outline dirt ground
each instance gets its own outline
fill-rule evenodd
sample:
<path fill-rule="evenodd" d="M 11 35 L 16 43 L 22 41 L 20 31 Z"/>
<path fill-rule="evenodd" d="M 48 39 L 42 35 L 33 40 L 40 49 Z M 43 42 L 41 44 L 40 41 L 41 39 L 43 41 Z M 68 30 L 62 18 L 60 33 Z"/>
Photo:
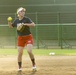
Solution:
<path fill-rule="evenodd" d="M 23 56 L 23 65 L 21 66 L 23 66 L 22 70 L 23 68 L 22 72 L 18 72 L 17 69 L 18 69 L 17 60 L 17 56 L 8 56 L 10 55 L 6 56 L 2 55 L 1 57 L 0 55 L 0 75 L 76 75 L 76 56 L 35 56 L 36 58 L 37 71 L 35 72 L 32 71 L 32 67 L 31 62 L 28 56 Z"/>

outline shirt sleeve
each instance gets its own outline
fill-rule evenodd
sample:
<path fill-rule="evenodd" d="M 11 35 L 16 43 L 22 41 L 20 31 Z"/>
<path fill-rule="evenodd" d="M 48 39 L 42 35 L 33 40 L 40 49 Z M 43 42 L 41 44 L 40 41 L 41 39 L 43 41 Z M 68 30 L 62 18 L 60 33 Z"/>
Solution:
<path fill-rule="evenodd" d="M 27 18 L 27 23 L 32 23 L 33 21 L 29 18 Z"/>

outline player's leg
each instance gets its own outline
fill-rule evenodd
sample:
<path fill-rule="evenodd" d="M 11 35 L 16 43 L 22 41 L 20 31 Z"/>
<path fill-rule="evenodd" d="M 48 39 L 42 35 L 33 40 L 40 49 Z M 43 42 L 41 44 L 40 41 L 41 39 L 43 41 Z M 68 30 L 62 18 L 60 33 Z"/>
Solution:
<path fill-rule="evenodd" d="M 22 47 L 18 46 L 18 63 L 19 69 L 17 70 L 22 70 L 22 59 L 23 51 L 24 47 Z"/>
<path fill-rule="evenodd" d="M 18 63 L 19 69 L 17 70 L 21 70 L 22 68 L 22 59 L 23 51 L 25 44 L 22 36 L 18 36 Z"/>
<path fill-rule="evenodd" d="M 32 62 L 33 68 L 34 69 L 36 69 L 36 65 L 34 56 L 32 52 L 32 49 L 33 45 L 31 44 L 27 44 L 27 51 L 29 55 Z"/>

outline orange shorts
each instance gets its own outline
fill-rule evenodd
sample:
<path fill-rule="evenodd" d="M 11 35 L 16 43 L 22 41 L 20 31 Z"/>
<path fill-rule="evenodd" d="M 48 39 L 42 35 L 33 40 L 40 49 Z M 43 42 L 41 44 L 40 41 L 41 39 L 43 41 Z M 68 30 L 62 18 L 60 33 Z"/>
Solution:
<path fill-rule="evenodd" d="M 24 47 L 25 46 L 28 44 L 33 44 L 33 38 L 31 33 L 30 35 L 24 36 L 18 36 L 18 46 Z"/>

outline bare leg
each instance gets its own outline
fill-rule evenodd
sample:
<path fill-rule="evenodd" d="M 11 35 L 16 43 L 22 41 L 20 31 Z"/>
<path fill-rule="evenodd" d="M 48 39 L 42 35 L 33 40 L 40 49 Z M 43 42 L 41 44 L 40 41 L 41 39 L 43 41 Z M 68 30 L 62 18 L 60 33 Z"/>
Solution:
<path fill-rule="evenodd" d="M 23 51 L 24 47 L 22 47 L 18 46 L 18 63 L 19 69 L 22 68 L 22 59 Z"/>
<path fill-rule="evenodd" d="M 29 55 L 32 62 L 32 65 L 35 66 L 36 66 L 35 61 L 34 54 L 33 56 L 32 50 L 32 46 L 34 45 L 30 44 L 27 44 L 27 51 Z"/>

